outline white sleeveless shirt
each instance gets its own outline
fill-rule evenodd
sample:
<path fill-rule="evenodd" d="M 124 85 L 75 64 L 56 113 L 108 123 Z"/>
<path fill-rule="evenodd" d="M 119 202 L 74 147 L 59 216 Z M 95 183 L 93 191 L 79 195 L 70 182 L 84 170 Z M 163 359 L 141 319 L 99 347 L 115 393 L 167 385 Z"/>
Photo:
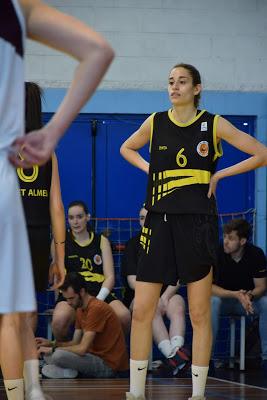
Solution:
<path fill-rule="evenodd" d="M 28 239 L 17 176 L 15 169 L 8 160 L 8 149 L 15 139 L 24 133 L 24 99 L 25 95 L 24 82 L 23 53 L 25 34 L 24 18 L 17 0 L 0 0 L 0 186 L 1 190 L 0 199 L 0 219 L 1 223 L 0 236 L 0 315 L 12 312 L 21 312 L 34 311 L 36 307 L 31 261 Z"/>
<path fill-rule="evenodd" d="M 0 0 L 0 71 L 1 75 L 0 84 L 0 150 L 8 148 L 17 137 L 22 135 L 24 130 L 24 63 L 23 58 L 25 39 L 25 24 L 23 15 L 17 0 Z"/>

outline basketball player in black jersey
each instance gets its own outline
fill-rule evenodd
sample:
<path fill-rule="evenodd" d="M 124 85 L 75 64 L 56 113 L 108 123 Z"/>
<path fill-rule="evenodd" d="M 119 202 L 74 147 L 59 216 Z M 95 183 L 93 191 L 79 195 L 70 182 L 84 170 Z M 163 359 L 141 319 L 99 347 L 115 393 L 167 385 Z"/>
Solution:
<path fill-rule="evenodd" d="M 146 204 L 148 212 L 140 240 L 143 250 L 139 261 L 136 286 L 131 335 L 131 359 L 130 363 L 131 373 L 130 392 L 126 394 L 127 399 L 144 399 L 145 382 L 148 359 L 151 343 L 151 324 L 157 305 L 162 284 L 173 285 L 179 280 L 187 285 L 190 317 L 193 329 L 193 342 L 192 369 L 193 391 L 191 399 L 198 400 L 204 399 L 204 395 L 211 348 L 211 320 L 210 303 L 212 280 L 212 271 L 216 266 L 216 256 L 218 244 L 218 227 L 215 195 L 217 182 L 223 178 L 255 169 L 267 163 L 267 148 L 247 134 L 237 129 L 222 117 L 198 110 L 198 106 L 201 90 L 201 78 L 196 68 L 187 64 L 176 64 L 169 73 L 168 92 L 172 106 L 169 111 L 156 113 L 147 118 L 141 126 L 121 147 L 121 154 L 128 161 L 148 174 L 148 184 Z M 252 156 L 248 159 L 225 169 L 215 172 L 217 160 L 222 154 L 220 139 L 225 140 L 238 149 Z M 150 141 L 150 164 L 141 157 L 137 151 Z"/>
<path fill-rule="evenodd" d="M 129 333 L 130 321 L 130 312 L 112 291 L 115 283 L 115 277 L 112 252 L 109 240 L 105 236 L 95 233 L 88 225 L 90 218 L 86 204 L 82 201 L 73 201 L 68 208 L 68 220 L 70 228 L 66 235 L 65 254 L 65 267 L 67 272 L 77 272 L 82 275 L 87 284 L 89 293 L 109 304 L 113 309 L 120 320 L 125 333 Z M 62 341 L 66 340 L 70 326 L 75 322 L 75 312 L 63 298 L 59 298 L 53 314 L 52 325 L 53 334 L 57 340 Z"/>
<path fill-rule="evenodd" d="M 44 165 L 40 167 L 35 165 L 33 168 L 25 170 L 18 168 L 17 173 L 19 178 L 20 188 L 23 203 L 30 246 L 35 286 L 36 292 L 42 292 L 46 290 L 48 285 L 48 280 L 50 257 L 51 233 L 54 239 L 55 244 L 55 255 L 54 259 L 56 265 L 54 269 L 56 276 L 52 276 L 53 280 L 57 282 L 53 287 L 54 289 L 62 285 L 65 279 L 64 256 L 65 230 L 65 217 L 61 194 L 57 158 L 54 153 L 51 159 Z M 44 398 L 39 382 L 39 362 L 34 335 L 37 323 L 37 312 L 21 314 L 21 337 L 23 345 L 24 363 L 24 376 L 25 394 L 27 400 L 43 400 Z M 41 88 L 35 83 L 26 81 L 25 88 L 25 133 L 42 128 L 41 99 Z"/>
<path fill-rule="evenodd" d="M 49 269 L 51 238 L 51 232 L 56 244 L 55 261 L 58 267 L 53 270 L 58 274 L 53 280 L 57 280 L 56 288 L 64 282 L 65 275 L 64 260 L 65 226 L 65 220 L 64 207 L 62 202 L 59 175 L 57 157 L 54 153 L 49 161 L 44 165 L 40 167 L 36 165 L 30 169 L 17 168 L 17 172 L 19 179 L 20 189 L 25 215 L 30 244 L 35 284 L 35 288 L 38 293 L 47 290 Z M 35 82 L 25 82 L 25 129 L 26 135 L 29 131 L 40 129 L 42 126 L 41 100 L 42 92 L 41 88 Z M 32 323 L 33 330 L 35 330 L 36 323 Z"/>

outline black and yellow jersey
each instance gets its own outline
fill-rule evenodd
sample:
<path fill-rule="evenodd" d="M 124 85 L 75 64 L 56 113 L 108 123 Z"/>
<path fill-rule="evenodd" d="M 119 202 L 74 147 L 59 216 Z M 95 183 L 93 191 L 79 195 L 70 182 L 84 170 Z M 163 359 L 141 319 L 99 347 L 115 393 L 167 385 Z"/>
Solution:
<path fill-rule="evenodd" d="M 89 237 L 88 242 L 82 245 L 77 242 L 71 233 L 72 232 L 67 232 L 66 236 L 65 255 L 65 264 L 66 272 L 76 272 L 82 275 L 85 280 L 88 284 L 89 293 L 93 295 L 97 295 L 100 289 L 105 278 L 103 271 L 103 265 L 101 245 L 102 235 L 98 235 L 91 231 L 89 233 Z"/>
<path fill-rule="evenodd" d="M 50 160 L 43 166 L 34 166 L 33 168 L 27 169 L 17 168 L 17 173 L 19 178 L 20 190 L 24 208 L 27 226 L 50 226 L 50 194 L 52 175 L 52 160 Z"/>
<path fill-rule="evenodd" d="M 146 209 L 156 212 L 182 214 L 189 213 L 217 214 L 216 202 L 213 195 L 209 200 L 207 195 L 211 175 L 214 173 L 218 159 L 222 154 L 221 144 L 217 145 L 216 136 L 217 121 L 219 116 L 211 114 L 204 110 L 197 113 L 196 117 L 187 123 L 180 123 L 175 120 L 171 110 L 163 112 L 152 114 L 150 148 L 151 154 L 149 172 L 146 205 Z"/>

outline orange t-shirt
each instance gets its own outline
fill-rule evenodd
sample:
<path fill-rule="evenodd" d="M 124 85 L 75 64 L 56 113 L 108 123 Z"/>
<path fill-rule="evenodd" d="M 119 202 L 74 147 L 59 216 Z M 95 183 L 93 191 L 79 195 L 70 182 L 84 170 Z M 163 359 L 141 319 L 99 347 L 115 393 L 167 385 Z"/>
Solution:
<path fill-rule="evenodd" d="M 116 371 L 123 371 L 129 369 L 129 364 L 125 341 L 120 321 L 110 306 L 106 303 L 91 296 L 86 309 L 77 309 L 75 329 L 81 329 L 85 332 L 95 332 L 96 334 L 92 344 L 89 347 L 87 352 L 98 356 L 104 360 L 106 364 Z"/>

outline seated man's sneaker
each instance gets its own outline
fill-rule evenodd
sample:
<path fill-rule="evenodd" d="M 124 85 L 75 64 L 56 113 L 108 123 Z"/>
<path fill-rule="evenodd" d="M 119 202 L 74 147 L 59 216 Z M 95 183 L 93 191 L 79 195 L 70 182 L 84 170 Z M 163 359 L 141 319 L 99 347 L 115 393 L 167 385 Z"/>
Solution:
<path fill-rule="evenodd" d="M 210 360 L 209 365 L 209 369 L 208 374 L 210 375 L 214 375 L 215 373 L 215 364 L 214 360 Z"/>
<path fill-rule="evenodd" d="M 135 396 L 128 392 L 126 392 L 126 400 L 145 400 L 145 397 L 144 396 L 140 396 L 136 397 Z"/>
<path fill-rule="evenodd" d="M 78 373 L 76 370 L 66 368 L 62 368 L 52 364 L 48 364 L 50 365 L 45 365 L 42 369 L 42 375 L 48 378 L 57 379 L 72 379 L 77 377 Z"/>

